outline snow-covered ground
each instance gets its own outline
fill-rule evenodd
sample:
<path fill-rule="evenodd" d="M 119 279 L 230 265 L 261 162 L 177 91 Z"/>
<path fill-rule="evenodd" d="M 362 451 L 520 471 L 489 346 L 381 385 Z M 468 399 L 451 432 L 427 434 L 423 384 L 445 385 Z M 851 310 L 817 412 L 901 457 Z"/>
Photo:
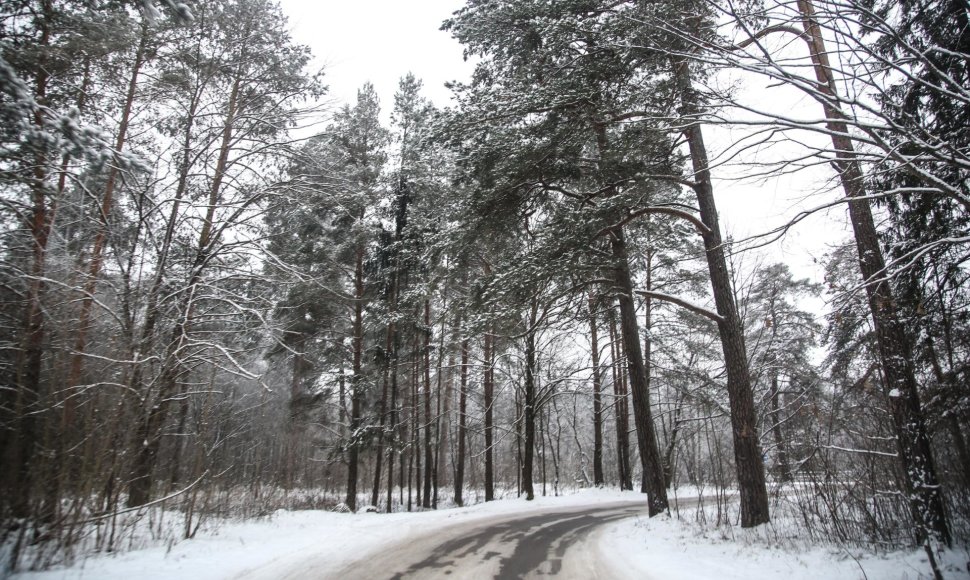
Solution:
<path fill-rule="evenodd" d="M 724 533 L 723 529 L 711 531 L 674 519 L 662 518 L 627 520 L 607 527 L 600 537 L 601 545 L 616 553 L 619 562 L 616 566 L 617 578 L 637 578 L 641 580 L 810 580 L 850 580 L 932 580 L 933 574 L 924 551 L 918 550 L 877 555 L 856 550 L 835 547 L 781 546 L 767 539 L 763 531 L 732 528 L 733 538 Z M 967 579 L 970 575 L 967 570 L 968 554 L 966 550 L 952 550 L 941 555 L 943 575 L 946 580 Z"/>
<path fill-rule="evenodd" d="M 493 517 L 498 515 L 626 501 L 643 502 L 642 495 L 603 490 L 586 490 L 566 497 L 544 497 L 530 503 L 520 499 L 508 499 L 470 507 L 425 512 L 385 514 L 344 514 L 319 511 L 279 512 L 267 520 L 227 524 L 188 541 L 142 549 L 116 555 L 91 557 L 69 568 L 16 574 L 18 580 L 93 579 L 231 579 L 255 573 L 263 577 L 277 565 L 308 557 L 325 562 L 328 570 L 316 570 L 323 577 L 389 544 L 449 524 Z M 700 526 L 683 510 L 680 518 L 635 518 L 605 526 L 598 535 L 599 548 L 618 578 L 751 580 L 766 579 L 864 579 L 911 580 L 933 577 L 923 551 L 882 555 L 862 554 L 832 547 L 825 548 L 774 544 L 767 532 Z M 970 578 L 966 568 L 970 555 L 964 549 L 943 554 L 946 579 Z"/>

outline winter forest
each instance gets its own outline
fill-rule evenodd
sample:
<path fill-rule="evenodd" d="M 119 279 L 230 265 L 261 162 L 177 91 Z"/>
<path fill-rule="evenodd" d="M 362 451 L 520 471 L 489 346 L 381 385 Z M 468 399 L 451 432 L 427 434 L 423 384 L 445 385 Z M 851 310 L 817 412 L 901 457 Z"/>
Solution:
<path fill-rule="evenodd" d="M 475 72 L 450 84 L 452 104 L 432 105 L 419 78 L 403 70 L 391 103 L 366 83 L 349 104 L 328 101 L 328 81 L 274 0 L 6 0 L 0 9 L 0 548 L 6 572 L 62 565 L 87 554 L 123 551 L 145 533 L 182 542 L 218 518 L 263 518 L 277 510 L 419 511 L 597 487 L 631 490 L 652 516 L 669 512 L 678 488 L 698 489 L 717 514 L 707 525 L 755 528 L 784 520 L 799 539 L 876 550 L 925 550 L 928 577 L 944 578 L 939 553 L 967 548 L 970 511 L 970 13 L 961 0 L 470 0 L 440 27 L 460 42 Z M 738 240 L 718 220 L 719 184 L 781 177 L 814 188 L 781 226 Z M 819 262 L 821 284 L 797 274 L 769 251 L 808 219 L 845 234 Z M 748 98 L 740 83 L 786 91 L 794 104 Z"/>

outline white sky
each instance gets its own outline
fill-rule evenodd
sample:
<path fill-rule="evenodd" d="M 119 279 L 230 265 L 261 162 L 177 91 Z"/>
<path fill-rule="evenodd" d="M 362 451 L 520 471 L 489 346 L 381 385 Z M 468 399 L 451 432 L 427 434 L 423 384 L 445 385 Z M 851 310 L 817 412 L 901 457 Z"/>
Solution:
<path fill-rule="evenodd" d="M 339 104 L 354 103 L 359 87 L 369 81 L 374 84 L 381 99 L 383 114 L 389 114 L 399 79 L 410 71 L 424 82 L 424 95 L 440 106 L 448 105 L 450 95 L 443 83 L 452 80 L 466 80 L 473 67 L 463 60 L 461 45 L 440 29 L 442 21 L 464 5 L 464 0 L 339 0 L 281 0 L 282 8 L 289 18 L 294 39 L 311 47 L 319 65 L 325 69 L 325 81 L 330 88 L 329 95 Z"/>
<path fill-rule="evenodd" d="M 424 95 L 441 107 L 450 104 L 450 93 L 443 84 L 451 80 L 467 80 L 473 68 L 463 57 L 461 45 L 440 29 L 442 21 L 464 5 L 464 0 L 422 0 L 418 1 L 386 0 L 280 0 L 284 11 L 289 17 L 294 40 L 310 46 L 316 58 L 316 65 L 324 69 L 330 97 L 336 104 L 353 103 L 358 88 L 368 80 L 374 84 L 381 99 L 383 118 L 388 119 L 399 79 L 409 71 L 424 82 Z M 720 181 L 714 184 L 724 233 L 738 239 L 767 231 L 787 221 L 801 208 L 817 205 L 833 197 L 833 193 L 818 195 L 829 172 L 814 172 L 757 182 Z M 822 282 L 821 260 L 831 243 L 846 237 L 845 206 L 838 206 L 808 220 L 762 253 L 767 261 L 786 261 L 797 276 Z M 712 157 L 733 141 L 732 131 L 708 128 L 705 132 Z M 816 104 L 797 94 L 779 97 L 796 109 L 803 108 L 808 118 L 820 115 Z M 756 79 L 749 93 L 756 100 L 779 99 L 776 88 L 769 97 L 765 81 Z M 747 254 L 742 261 L 752 265 L 759 257 Z"/>

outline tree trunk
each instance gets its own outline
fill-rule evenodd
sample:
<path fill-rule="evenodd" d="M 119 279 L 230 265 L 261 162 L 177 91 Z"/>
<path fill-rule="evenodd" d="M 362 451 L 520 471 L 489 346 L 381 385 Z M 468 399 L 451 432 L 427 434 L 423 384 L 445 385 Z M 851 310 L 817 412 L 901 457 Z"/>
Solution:
<path fill-rule="evenodd" d="M 48 206 L 49 187 L 47 169 L 50 151 L 38 146 L 33 159 L 31 194 L 33 207 L 29 223 L 32 247 L 32 259 L 24 319 L 24 336 L 17 361 L 16 375 L 17 385 L 14 406 L 16 420 L 15 435 L 10 444 L 7 459 L 11 475 L 10 487 L 15 496 L 11 502 L 14 517 L 28 517 L 30 510 L 30 497 L 33 485 L 32 468 L 38 436 L 38 408 L 41 398 L 41 379 L 46 323 L 42 301 L 45 290 L 47 248 L 57 205 Z M 39 18 L 41 37 L 38 44 L 42 47 L 49 46 L 51 34 L 50 25 L 55 15 L 52 1 L 44 0 Z M 35 96 L 38 102 L 45 103 L 49 81 L 45 60 L 42 56 L 35 79 Z M 36 107 L 33 121 L 38 130 L 43 131 L 46 125 L 44 108 Z"/>
<path fill-rule="evenodd" d="M 359 452 L 362 436 L 360 432 L 362 425 L 363 381 L 362 368 L 363 344 L 363 319 L 364 283 L 364 270 L 363 265 L 364 249 L 360 246 L 356 252 L 355 263 L 354 296 L 353 343 L 353 358 L 352 367 L 350 436 L 348 454 L 348 471 L 347 490 L 345 503 L 351 511 L 356 511 Z"/>
<path fill-rule="evenodd" d="M 848 201 L 850 219 L 855 237 L 860 269 L 864 280 L 876 337 L 901 461 L 906 480 L 911 513 L 917 528 L 917 538 L 922 542 L 929 535 L 949 546 L 952 539 L 927 432 L 914 371 L 910 338 L 898 317 L 897 308 L 866 192 L 863 173 L 856 156 L 844 114 L 834 100 L 822 102 L 837 159 L 833 163 L 837 170 Z M 829 97 L 836 97 L 835 84 L 822 35 L 814 15 L 814 8 L 810 0 L 799 0 L 798 5 L 801 12 L 820 93 Z"/>
<path fill-rule="evenodd" d="M 372 499 L 371 504 L 376 508 L 379 504 L 379 500 L 382 466 L 382 460 L 384 452 L 384 445 L 385 426 L 387 422 L 389 389 L 390 385 L 390 367 L 392 363 L 391 352 L 393 348 L 395 324 L 393 320 L 394 307 L 391 308 L 392 319 L 388 324 L 385 336 L 384 359 L 382 373 L 382 393 L 379 411 L 379 427 L 375 453 L 375 466 L 372 490 Z M 391 486 L 392 474 L 391 460 L 389 456 L 388 479 L 388 490 Z M 390 504 L 387 511 L 390 512 Z M 394 453 L 392 448 L 390 454 Z"/>
<path fill-rule="evenodd" d="M 484 372 L 483 379 L 484 403 L 485 409 L 484 413 L 485 459 L 484 473 L 485 485 L 485 502 L 494 500 L 493 428 L 493 405 L 494 373 L 493 369 L 494 357 L 493 353 L 494 343 L 494 337 L 489 330 L 486 330 L 484 341 Z"/>
<path fill-rule="evenodd" d="M 176 436 L 174 441 L 170 472 L 170 477 L 167 490 L 169 492 L 175 491 L 176 487 L 182 479 L 182 451 L 184 446 L 183 441 L 189 408 L 189 397 L 185 395 L 184 385 L 180 390 L 176 426 Z M 291 418 L 290 424 L 286 426 L 284 437 L 289 438 L 295 429 Z M 292 479 L 293 461 L 286 467 L 288 476 Z M 291 456 L 294 451 L 290 444 Z"/>
<path fill-rule="evenodd" d="M 648 379 L 641 348 L 634 298 L 634 292 L 623 228 L 619 226 L 610 231 L 610 241 L 613 260 L 614 276 L 620 308 L 620 323 L 622 339 L 627 357 L 636 429 L 643 473 L 642 490 L 647 493 L 648 513 L 651 517 L 667 510 L 668 504 L 663 479 L 662 465 L 652 417 Z M 605 125 L 600 121 L 593 125 L 598 150 L 601 160 L 607 158 L 608 144 Z"/>
<path fill-rule="evenodd" d="M 154 404 L 148 409 L 146 419 L 138 425 L 134 442 L 136 447 L 129 487 L 128 507 L 140 506 L 149 501 L 152 483 L 151 476 L 155 466 L 161 442 L 161 431 L 168 414 L 168 409 L 179 388 L 178 383 L 186 371 L 180 360 L 181 352 L 187 340 L 194 315 L 194 300 L 197 287 L 200 282 L 214 242 L 218 235 L 212 235 L 216 209 L 220 202 L 222 187 L 228 168 L 228 159 L 233 143 L 233 136 L 242 82 L 241 73 L 237 71 L 229 96 L 217 163 L 210 187 L 206 212 L 196 251 L 196 255 L 184 292 L 186 299 L 185 313 L 175 327 L 159 381 L 159 390 Z M 142 403 L 147 403 L 151 400 L 147 392 Z"/>
<path fill-rule="evenodd" d="M 438 453 L 436 459 L 436 471 L 440 473 L 442 461 L 446 461 L 451 454 L 451 442 L 450 438 L 452 417 L 452 411 L 454 392 L 455 369 L 457 354 L 454 347 L 454 341 L 460 331 L 461 317 L 459 313 L 455 318 L 450 337 L 451 342 L 449 349 L 447 364 L 448 374 L 445 391 L 443 395 L 443 408 L 439 416 L 439 438 Z"/>
<path fill-rule="evenodd" d="M 627 358 L 637 435 L 647 492 L 648 513 L 651 517 L 668 510 L 668 505 L 662 467 L 650 406 L 650 394 L 647 389 L 645 369 L 642 354 L 634 302 L 633 286 L 629 266 L 629 260 L 622 228 L 618 228 L 611 233 L 611 244 L 615 281 L 618 291 L 618 300 L 620 307 L 620 320 L 621 334 Z"/>
<path fill-rule="evenodd" d="M 706 149 L 699 121 L 700 112 L 687 60 L 680 58 L 674 62 L 677 86 L 681 101 L 681 115 L 690 122 L 683 131 L 689 148 L 694 175 L 694 187 L 702 221 L 709 231 L 703 236 L 716 309 L 721 318 L 718 325 L 727 374 L 727 387 L 730 405 L 735 461 L 739 484 L 742 527 L 752 527 L 769 522 L 769 509 L 763 461 L 759 443 L 753 393 L 748 370 L 742 327 L 737 311 L 721 238 Z"/>
<path fill-rule="evenodd" d="M 772 425 L 772 430 L 773 436 L 777 450 L 778 472 L 779 480 L 783 482 L 789 482 L 793 479 L 787 453 L 786 441 L 783 437 L 781 429 L 780 406 L 780 392 L 778 384 L 778 376 L 776 374 L 772 376 L 772 382 L 770 396 L 770 418 Z"/>
<path fill-rule="evenodd" d="M 592 379 L 593 387 L 593 412 L 594 444 L 593 455 L 594 485 L 600 486 L 604 484 L 603 461 L 603 425 L 601 392 L 602 388 L 596 316 L 596 301 L 591 295 L 588 300 L 592 367 L 593 371 Z"/>
<path fill-rule="evenodd" d="M 420 443 L 421 425 L 420 417 L 421 413 L 420 404 L 420 389 L 419 385 L 421 372 L 421 364 L 422 360 L 420 342 L 420 334 L 415 331 L 413 339 L 413 346 L 414 360 L 412 376 L 412 456 L 415 466 L 414 476 L 415 480 L 415 502 L 418 507 L 422 505 L 421 495 L 422 491 L 421 478 L 422 474 L 421 461 L 421 447 Z M 417 319 L 417 311 L 414 318 Z"/>
<path fill-rule="evenodd" d="M 432 433 L 434 422 L 431 412 L 431 381 L 430 377 L 431 363 L 430 357 L 431 347 L 431 336 L 432 332 L 430 316 L 430 300 L 426 298 L 424 306 L 424 342 L 423 346 L 424 368 L 424 451 L 425 464 L 423 501 L 422 507 L 431 508 L 433 458 L 432 441 Z"/>
<path fill-rule="evenodd" d="M 53 442 L 54 454 L 53 464 L 58 473 L 49 475 L 47 498 L 47 503 L 52 506 L 59 505 L 61 488 L 70 481 L 77 479 L 79 466 L 75 454 L 67 450 L 78 447 L 74 434 L 78 430 L 75 424 L 78 398 L 72 393 L 79 384 L 82 376 L 87 333 L 91 324 L 90 318 L 97 281 L 103 261 L 103 251 L 109 228 L 109 217 L 112 210 L 114 191 L 119 172 L 116 161 L 110 167 L 102 199 L 99 226 L 93 245 L 88 275 L 83 288 L 74 351 L 71 355 L 68 373 L 64 383 L 64 391 L 67 395 L 63 401 L 58 438 Z M 122 104 L 121 117 L 114 149 L 115 153 L 120 155 L 124 148 L 132 112 L 139 75 L 143 64 L 148 36 L 148 29 L 144 25 L 132 68 L 125 100 Z M 68 156 L 64 155 L 58 191 L 63 193 L 68 167 Z M 82 110 L 88 83 L 88 70 L 85 66 L 85 76 L 78 101 L 78 111 Z"/>
<path fill-rule="evenodd" d="M 187 326 L 190 322 L 192 305 L 194 297 L 194 289 L 189 294 L 186 314 L 173 331 L 173 335 L 166 358 L 164 369 L 159 378 L 160 387 L 154 402 L 148 409 L 145 419 L 139 422 L 135 429 L 134 445 L 135 449 L 129 484 L 129 493 L 126 506 L 130 508 L 147 504 L 151 498 L 152 478 L 162 440 L 162 429 L 168 414 L 168 409 L 175 397 L 185 370 L 176 360 L 182 349 L 187 331 Z M 146 393 L 142 404 L 148 404 L 151 400 L 150 393 Z"/>
<path fill-rule="evenodd" d="M 457 444 L 456 467 L 454 487 L 455 488 L 454 501 L 457 506 L 463 506 L 463 490 L 465 470 L 466 441 L 467 437 L 467 397 L 469 350 L 469 341 L 466 337 L 461 343 L 459 391 L 459 420 L 457 438 Z"/>
<path fill-rule="evenodd" d="M 526 357 L 525 376 L 524 419 L 524 453 L 522 469 L 523 486 L 527 501 L 534 500 L 533 467 L 534 463 L 536 416 L 537 408 L 535 376 L 536 353 L 535 338 L 535 331 L 538 309 L 538 302 L 533 300 L 528 321 L 529 329 L 526 335 L 525 355 Z"/>
<path fill-rule="evenodd" d="M 682 425 L 680 418 L 681 408 L 678 404 L 674 411 L 670 436 L 664 455 L 664 460 L 663 462 L 665 487 L 669 490 L 672 484 L 672 480 L 674 471 L 674 454 L 676 447 L 677 439 Z"/>
<path fill-rule="evenodd" d="M 389 387 L 389 375 L 386 368 L 383 373 L 382 388 L 382 394 L 379 409 L 379 422 L 375 452 L 375 462 L 371 501 L 371 505 L 376 508 L 379 504 L 379 500 L 382 471 L 382 463 L 384 451 L 384 437 L 388 405 Z"/>
<path fill-rule="evenodd" d="M 395 456 L 397 455 L 398 425 L 398 355 L 399 352 L 397 332 L 395 330 L 393 340 L 391 344 L 390 363 L 391 401 L 389 434 L 390 438 L 388 460 L 388 483 L 386 505 L 387 512 L 391 514 L 392 508 L 394 464 Z M 403 483 L 399 474 L 398 482 L 401 487 L 401 492 L 403 495 Z M 403 458 L 402 458 L 401 466 L 403 470 Z"/>
<path fill-rule="evenodd" d="M 103 263 L 103 253 L 110 225 L 109 220 L 114 202 L 114 192 L 119 173 L 117 163 L 111 163 L 101 202 L 99 227 L 93 243 L 88 273 L 80 306 L 78 330 L 65 387 L 71 389 L 79 384 L 83 369 L 87 335 L 90 325 L 91 309 L 93 305 L 97 282 Z M 125 145 L 140 73 L 144 60 L 148 37 L 148 27 L 145 23 L 137 50 L 121 115 L 114 151 L 118 156 L 122 153 Z M 69 429 L 74 420 L 75 400 L 72 396 L 67 398 L 65 404 L 63 429 Z"/>
<path fill-rule="evenodd" d="M 523 490 L 522 484 L 523 476 L 523 457 L 522 448 L 524 415 L 522 401 L 522 394 L 519 389 L 515 389 L 514 394 L 514 404 L 515 414 L 514 418 L 515 432 L 515 449 L 516 497 L 521 497 Z"/>
<path fill-rule="evenodd" d="M 611 304 L 609 314 L 613 384 L 615 424 L 617 434 L 618 474 L 620 490 L 632 490 L 632 477 L 630 459 L 628 419 L 629 415 L 626 402 L 625 376 L 621 364 L 624 357 L 618 334 L 615 311 Z"/>
<path fill-rule="evenodd" d="M 644 295 L 644 332 L 643 346 L 645 389 L 648 394 L 652 394 L 652 339 L 651 335 L 652 329 L 652 298 L 648 295 Z M 646 272 L 645 289 L 648 293 L 653 291 L 652 281 L 652 249 L 648 247 L 646 251 L 646 263 L 645 268 Z M 664 475 L 665 489 L 669 489 L 668 465 L 665 460 L 661 465 Z M 641 485 L 641 492 L 646 493 L 648 484 L 646 468 L 644 470 Z M 647 230 L 647 243 L 650 244 L 650 230 L 649 215 L 645 224 Z"/>
<path fill-rule="evenodd" d="M 343 435 L 347 424 L 347 414 L 346 395 L 347 391 L 346 386 L 346 382 L 344 372 L 344 361 L 342 356 L 339 365 L 338 390 L 338 404 L 339 408 L 338 413 L 338 420 L 341 435 Z M 341 350 L 343 347 L 343 341 L 341 340 L 340 344 Z"/>
<path fill-rule="evenodd" d="M 418 430 L 417 425 L 417 382 L 418 364 L 417 357 L 412 357 L 412 361 L 409 380 L 409 393 L 410 403 L 408 407 L 409 413 L 408 422 L 410 430 L 407 438 L 408 442 L 406 446 L 408 450 L 407 484 L 408 488 L 407 507 L 408 512 L 412 511 L 412 505 L 413 501 L 412 486 L 414 471 L 415 456 L 417 455 L 417 434 Z M 416 333 L 412 341 L 413 346 L 416 340 Z M 419 496 L 416 503 L 420 504 Z M 411 352 L 417 352 L 415 347 Z"/>

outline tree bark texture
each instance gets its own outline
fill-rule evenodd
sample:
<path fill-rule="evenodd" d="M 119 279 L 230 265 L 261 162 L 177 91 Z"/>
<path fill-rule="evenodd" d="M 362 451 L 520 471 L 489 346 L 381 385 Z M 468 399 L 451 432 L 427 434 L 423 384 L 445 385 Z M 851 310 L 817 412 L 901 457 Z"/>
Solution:
<path fill-rule="evenodd" d="M 118 179 L 119 169 L 114 163 L 109 171 L 102 198 L 99 227 L 93 243 L 88 273 L 80 306 L 79 323 L 66 386 L 69 390 L 79 384 L 83 370 L 85 349 L 97 281 L 103 264 L 103 254 L 110 224 L 109 220 L 114 203 L 114 192 Z M 144 28 L 142 33 L 132 68 L 125 100 L 123 106 L 114 150 L 116 154 L 121 154 L 125 146 L 138 84 L 138 78 L 145 59 L 145 54 L 148 38 L 148 29 Z M 63 429 L 70 428 L 74 421 L 74 397 L 69 397 L 65 404 Z"/>
<path fill-rule="evenodd" d="M 485 502 L 494 500 L 494 452 L 493 448 L 494 438 L 494 421 L 493 417 L 494 389 L 494 373 L 493 369 L 494 359 L 493 355 L 494 345 L 494 335 L 487 329 L 484 339 L 484 374 L 483 381 L 484 409 L 485 465 L 484 481 L 485 487 Z"/>
<path fill-rule="evenodd" d="M 432 431 L 435 423 L 431 411 L 431 383 L 430 372 L 431 362 L 430 358 L 431 346 L 431 337 L 432 331 L 430 313 L 430 300 L 426 300 L 424 306 L 424 342 L 423 346 L 424 368 L 423 382 L 424 386 L 424 453 L 425 461 L 423 501 L 422 506 L 426 508 L 431 508 L 433 458 L 432 439 Z"/>
<path fill-rule="evenodd" d="M 38 436 L 38 405 L 41 400 L 41 379 L 46 323 L 42 301 L 46 287 L 44 280 L 46 271 L 47 249 L 56 209 L 56 200 L 48 207 L 49 188 L 47 168 L 50 152 L 39 146 L 34 154 L 31 187 L 32 206 L 29 224 L 32 253 L 24 317 L 24 332 L 16 369 L 17 388 L 14 398 L 15 433 L 8 445 L 6 461 L 10 469 L 10 489 L 15 495 L 12 505 L 15 517 L 27 517 L 30 511 L 30 495 L 33 487 L 32 468 Z M 37 17 L 40 31 L 39 45 L 46 48 L 50 43 L 52 21 L 54 17 L 53 2 L 45 0 Z M 46 66 L 46 59 L 42 57 L 36 69 L 35 94 L 39 103 L 45 100 L 50 79 Z M 46 124 L 44 109 L 38 107 L 35 111 L 33 121 L 38 130 L 44 131 Z"/>
<path fill-rule="evenodd" d="M 168 414 L 168 410 L 179 389 L 179 383 L 186 371 L 180 359 L 192 325 L 196 290 L 202 279 L 214 242 L 219 236 L 213 232 L 216 208 L 220 203 L 222 187 L 229 165 L 229 155 L 233 145 L 234 128 L 239 111 L 238 102 L 242 86 L 242 72 L 238 69 L 229 95 L 219 150 L 218 159 L 212 181 L 209 187 L 207 208 L 196 251 L 196 255 L 184 293 L 186 297 L 185 312 L 175 327 L 160 377 L 157 396 L 153 400 L 149 393 L 143 394 L 143 403 L 151 403 L 145 417 L 136 430 L 134 459 L 129 486 L 128 507 L 134 507 L 147 503 L 151 498 L 152 476 L 161 444 L 161 432 Z"/>
<path fill-rule="evenodd" d="M 625 386 L 625 373 L 621 365 L 624 358 L 616 321 L 615 309 L 612 305 L 609 309 L 610 337 L 612 365 L 615 425 L 617 438 L 617 461 L 619 485 L 621 490 L 632 490 L 632 471 L 630 461 L 629 431 L 626 387 Z"/>
<path fill-rule="evenodd" d="M 524 414 L 524 447 L 522 473 L 523 487 L 528 501 L 534 500 L 535 496 L 534 492 L 533 473 L 535 446 L 535 435 L 537 403 L 535 376 L 536 355 L 535 334 L 535 328 L 538 309 L 537 301 L 532 303 L 528 322 L 529 328 L 525 338 L 525 371 Z"/>
<path fill-rule="evenodd" d="M 594 485 L 599 486 L 604 485 L 603 457 L 602 387 L 597 325 L 596 318 L 596 300 L 591 296 L 588 301 L 590 329 L 591 359 L 593 370 L 592 378 L 593 388 L 593 416 L 594 438 L 593 460 L 594 480 Z"/>
<path fill-rule="evenodd" d="M 638 442 L 644 474 L 649 517 L 662 513 L 668 509 L 668 502 L 664 483 L 663 472 L 650 406 L 650 395 L 647 389 L 646 378 L 635 309 L 633 287 L 626 244 L 622 228 L 618 228 L 611 233 L 611 245 L 615 280 L 620 308 L 620 321 L 621 335 L 626 352 Z"/>
<path fill-rule="evenodd" d="M 461 343 L 459 391 L 459 400 L 457 442 L 457 451 L 455 461 L 454 502 L 459 507 L 463 506 L 463 492 L 465 469 L 465 463 L 467 432 L 467 395 L 468 379 L 469 345 L 468 339 L 463 339 Z"/>
<path fill-rule="evenodd" d="M 707 260 L 717 312 L 721 317 L 718 326 L 726 368 L 736 468 L 739 484 L 742 527 L 752 527 L 769 522 L 769 506 L 763 459 L 760 448 L 753 394 L 748 368 L 742 327 L 737 311 L 722 241 L 710 174 L 708 157 L 699 120 L 700 114 L 687 59 L 679 59 L 674 63 L 683 116 L 688 124 L 683 131 L 689 148 L 694 176 L 694 187 L 702 221 L 709 231 L 704 237 Z"/>
<path fill-rule="evenodd" d="M 878 345 L 879 354 L 902 465 L 906 480 L 911 513 L 917 528 L 917 537 L 921 542 L 929 535 L 949 546 L 953 543 L 923 414 L 915 375 L 910 338 L 898 317 L 897 307 L 866 192 L 863 173 L 856 156 L 844 114 L 837 105 L 835 84 L 821 31 L 815 19 L 814 8 L 810 0 L 799 0 L 798 5 L 801 12 L 820 93 L 832 99 L 822 101 L 837 159 L 833 162 L 848 200 L 850 221 L 854 232 L 860 269 L 864 282 Z"/>
<path fill-rule="evenodd" d="M 364 275 L 363 263 L 364 253 L 363 248 L 358 248 L 355 257 L 354 299 L 352 380 L 351 387 L 351 414 L 350 431 L 348 447 L 348 466 L 347 489 L 345 503 L 351 511 L 356 511 L 357 507 L 356 503 L 359 460 L 359 449 L 362 437 L 360 432 L 362 425 L 363 381 L 362 367 L 363 345 L 363 315 Z"/>

